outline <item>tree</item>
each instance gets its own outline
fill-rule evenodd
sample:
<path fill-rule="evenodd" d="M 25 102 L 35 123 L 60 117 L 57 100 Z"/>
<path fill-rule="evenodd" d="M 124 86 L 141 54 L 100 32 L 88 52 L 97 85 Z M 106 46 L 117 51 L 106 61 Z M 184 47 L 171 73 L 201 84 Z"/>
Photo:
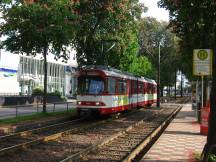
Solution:
<path fill-rule="evenodd" d="M 192 70 L 190 65 L 192 64 L 192 53 L 193 49 L 205 48 L 206 49 L 214 49 L 214 53 L 216 53 L 216 20 L 216 2 L 214 1 L 202 0 L 198 1 L 188 0 L 190 1 L 168 0 L 161 0 L 159 4 L 162 7 L 164 7 L 170 11 L 170 27 L 174 33 L 175 33 L 179 36 L 181 40 L 180 44 L 181 50 L 184 60 L 188 62 L 188 64 L 190 72 L 186 70 L 188 74 L 192 74 Z M 214 54 L 213 59 L 212 86 L 211 90 L 210 105 L 209 128 L 207 140 L 204 150 L 205 155 L 203 160 L 207 161 L 208 154 L 211 150 L 216 155 L 216 147 L 215 149 L 216 141 L 216 117 L 215 119 L 216 113 L 216 99 L 215 101 L 216 95 L 216 58 Z"/>
<path fill-rule="evenodd" d="M 175 35 L 170 32 L 167 28 L 168 24 L 165 22 L 158 22 L 156 19 L 147 17 L 140 20 L 139 25 L 139 40 L 140 52 L 139 50 L 140 55 L 143 55 L 147 57 L 150 61 L 152 63 L 155 74 L 157 73 L 158 64 L 159 42 L 161 47 L 160 50 L 161 51 L 160 64 L 161 68 L 160 73 L 161 79 L 160 77 L 160 82 L 161 92 L 163 92 L 163 87 L 173 85 L 175 81 L 175 70 L 176 72 L 178 68 L 177 59 L 178 61 L 177 52 L 177 46 L 176 44 L 177 40 Z M 156 79 L 156 76 L 157 75 L 151 76 Z"/>
<path fill-rule="evenodd" d="M 119 1 L 111 0 L 102 1 L 98 0 L 93 0 L 89 1 L 87 0 L 83 0 L 76 3 L 76 12 L 78 16 L 77 25 L 78 23 L 78 30 L 75 41 L 75 46 L 77 53 L 77 60 L 80 67 L 88 65 L 107 65 L 118 68 L 120 64 L 120 59 L 124 51 L 127 47 L 127 42 L 123 39 L 127 38 L 127 30 L 135 28 L 135 20 L 140 18 L 141 14 L 143 10 L 143 6 L 139 2 L 138 0 L 117 0 Z"/>
<path fill-rule="evenodd" d="M 71 9 L 72 4 L 70 0 L 28 0 L 24 1 L 14 0 L 7 0 L 1 3 L 1 8 L 3 15 L 4 22 L 0 26 L 0 36 L 6 36 L 6 39 L 2 42 L 2 46 L 6 48 L 6 50 L 16 53 L 19 53 L 34 56 L 38 54 L 42 54 L 44 61 L 44 85 L 43 108 L 43 112 L 46 112 L 47 81 L 47 55 L 49 52 L 53 53 L 56 57 L 56 59 L 61 58 L 68 59 L 68 47 L 71 43 L 74 36 L 75 26 L 74 24 L 75 16 Z"/>
<path fill-rule="evenodd" d="M 148 59 L 147 57 L 139 55 L 139 48 L 137 32 L 136 31 L 132 32 L 133 31 L 128 31 L 128 38 L 124 40 L 127 42 L 127 47 L 123 53 L 121 58 L 120 59 L 120 66 L 119 68 L 123 70 L 134 74 L 140 76 L 150 77 L 150 79 L 153 73 L 152 66 L 152 65 Z"/>

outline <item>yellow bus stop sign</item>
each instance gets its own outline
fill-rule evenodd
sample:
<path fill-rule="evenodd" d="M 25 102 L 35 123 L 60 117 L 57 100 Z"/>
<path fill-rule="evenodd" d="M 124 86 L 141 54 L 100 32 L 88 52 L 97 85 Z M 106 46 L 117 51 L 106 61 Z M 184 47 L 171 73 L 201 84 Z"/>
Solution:
<path fill-rule="evenodd" d="M 212 73 L 212 59 L 213 51 L 210 49 L 194 49 L 193 54 L 193 74 L 199 76 L 204 76 L 211 75 Z"/>

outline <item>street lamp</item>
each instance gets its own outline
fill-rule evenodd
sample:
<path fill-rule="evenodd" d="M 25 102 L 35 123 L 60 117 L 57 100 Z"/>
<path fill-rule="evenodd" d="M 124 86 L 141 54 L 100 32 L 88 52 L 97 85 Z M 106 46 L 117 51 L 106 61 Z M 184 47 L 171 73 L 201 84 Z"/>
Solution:
<path fill-rule="evenodd" d="M 157 80 L 157 107 L 160 108 L 160 43 L 159 41 L 159 45 L 158 58 L 158 67 Z"/>
<path fill-rule="evenodd" d="M 158 61 L 158 65 L 157 80 L 157 105 L 156 105 L 159 109 L 160 107 L 160 43 L 161 43 L 159 40 L 159 46 Z M 151 58 L 154 58 L 151 52 L 148 51 L 148 49 L 144 49 L 153 57 Z"/>

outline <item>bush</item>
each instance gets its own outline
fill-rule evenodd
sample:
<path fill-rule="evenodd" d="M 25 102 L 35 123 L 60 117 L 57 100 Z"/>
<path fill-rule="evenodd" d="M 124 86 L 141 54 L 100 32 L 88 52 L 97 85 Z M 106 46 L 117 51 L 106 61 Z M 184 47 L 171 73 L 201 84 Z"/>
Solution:
<path fill-rule="evenodd" d="M 60 97 L 61 101 L 67 101 L 67 98 L 63 96 Z"/>
<path fill-rule="evenodd" d="M 216 162 L 216 155 L 212 154 L 209 154 L 208 159 L 209 162 Z"/>
<path fill-rule="evenodd" d="M 43 94 L 43 89 L 39 88 L 34 88 L 36 89 L 33 89 L 32 95 L 35 96 L 42 96 Z"/>
<path fill-rule="evenodd" d="M 57 91 L 53 92 L 47 93 L 48 98 L 49 96 L 53 96 L 58 98 L 62 101 L 66 101 L 66 98 L 64 96 L 63 97 L 59 91 Z M 35 88 L 32 93 L 32 96 L 43 96 L 43 90 L 40 88 Z"/>
<path fill-rule="evenodd" d="M 62 95 L 61 94 L 59 91 L 54 91 L 56 92 L 52 92 L 48 93 L 48 96 L 56 96 L 60 98 L 61 98 Z"/>

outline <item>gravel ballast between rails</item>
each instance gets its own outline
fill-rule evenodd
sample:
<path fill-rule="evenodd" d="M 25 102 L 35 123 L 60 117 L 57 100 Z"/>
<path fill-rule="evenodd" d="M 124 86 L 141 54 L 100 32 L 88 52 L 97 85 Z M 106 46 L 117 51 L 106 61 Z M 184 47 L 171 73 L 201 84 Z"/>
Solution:
<path fill-rule="evenodd" d="M 162 128 L 166 126 L 177 113 L 181 108 L 181 106 L 174 110 L 171 110 L 172 112 L 170 116 L 170 109 L 167 116 L 167 110 L 162 110 L 166 112 L 160 112 L 166 116 L 162 118 L 164 119 L 158 119 L 160 118 L 155 119 L 156 116 L 160 117 L 160 115 L 153 116 L 146 121 L 142 120 L 133 125 L 129 127 L 125 130 L 111 136 L 104 140 L 100 141 L 86 149 L 65 159 L 60 162 L 83 161 L 104 161 L 121 161 L 128 162 L 133 160 L 136 156 L 159 132 Z"/>
<path fill-rule="evenodd" d="M 61 136 L 52 141 L 49 141 L 45 143 L 39 143 L 41 144 L 31 146 L 30 148 L 19 150 L 19 153 L 17 152 L 3 156 L 0 156 L 0 161 L 3 162 L 10 161 L 21 162 L 19 161 L 43 162 L 47 161 L 51 162 L 55 162 L 60 161 L 65 158 L 69 156 L 80 152 L 102 140 L 106 139 L 115 134 L 125 130 L 125 129 L 141 120 L 148 121 L 149 117 L 156 114 L 160 114 L 161 110 L 159 110 L 152 108 L 154 109 L 142 109 L 134 113 L 128 115 L 114 120 L 109 120 L 109 122 L 103 122 L 99 124 L 95 124 L 94 126 L 86 128 L 81 130 L 77 129 L 77 131 L 68 133 Z M 172 109 L 177 106 L 172 105 L 171 108 Z"/>
<path fill-rule="evenodd" d="M 17 149 L 26 148 L 34 144 L 38 144 L 38 143 L 54 139 L 55 136 L 52 136 L 56 134 L 57 137 L 58 133 L 59 132 L 70 129 L 72 127 L 78 127 L 79 125 L 78 123 L 83 120 L 85 119 L 83 118 L 79 118 L 81 119 L 75 119 L 71 121 L 55 124 L 48 126 L 43 127 L 25 131 L 16 133 L 10 135 L 2 136 L 0 138 L 0 155 L 4 155 L 6 152 L 7 154 L 10 152 L 16 151 Z M 77 125 L 77 126 L 74 125 L 78 124 Z"/>

